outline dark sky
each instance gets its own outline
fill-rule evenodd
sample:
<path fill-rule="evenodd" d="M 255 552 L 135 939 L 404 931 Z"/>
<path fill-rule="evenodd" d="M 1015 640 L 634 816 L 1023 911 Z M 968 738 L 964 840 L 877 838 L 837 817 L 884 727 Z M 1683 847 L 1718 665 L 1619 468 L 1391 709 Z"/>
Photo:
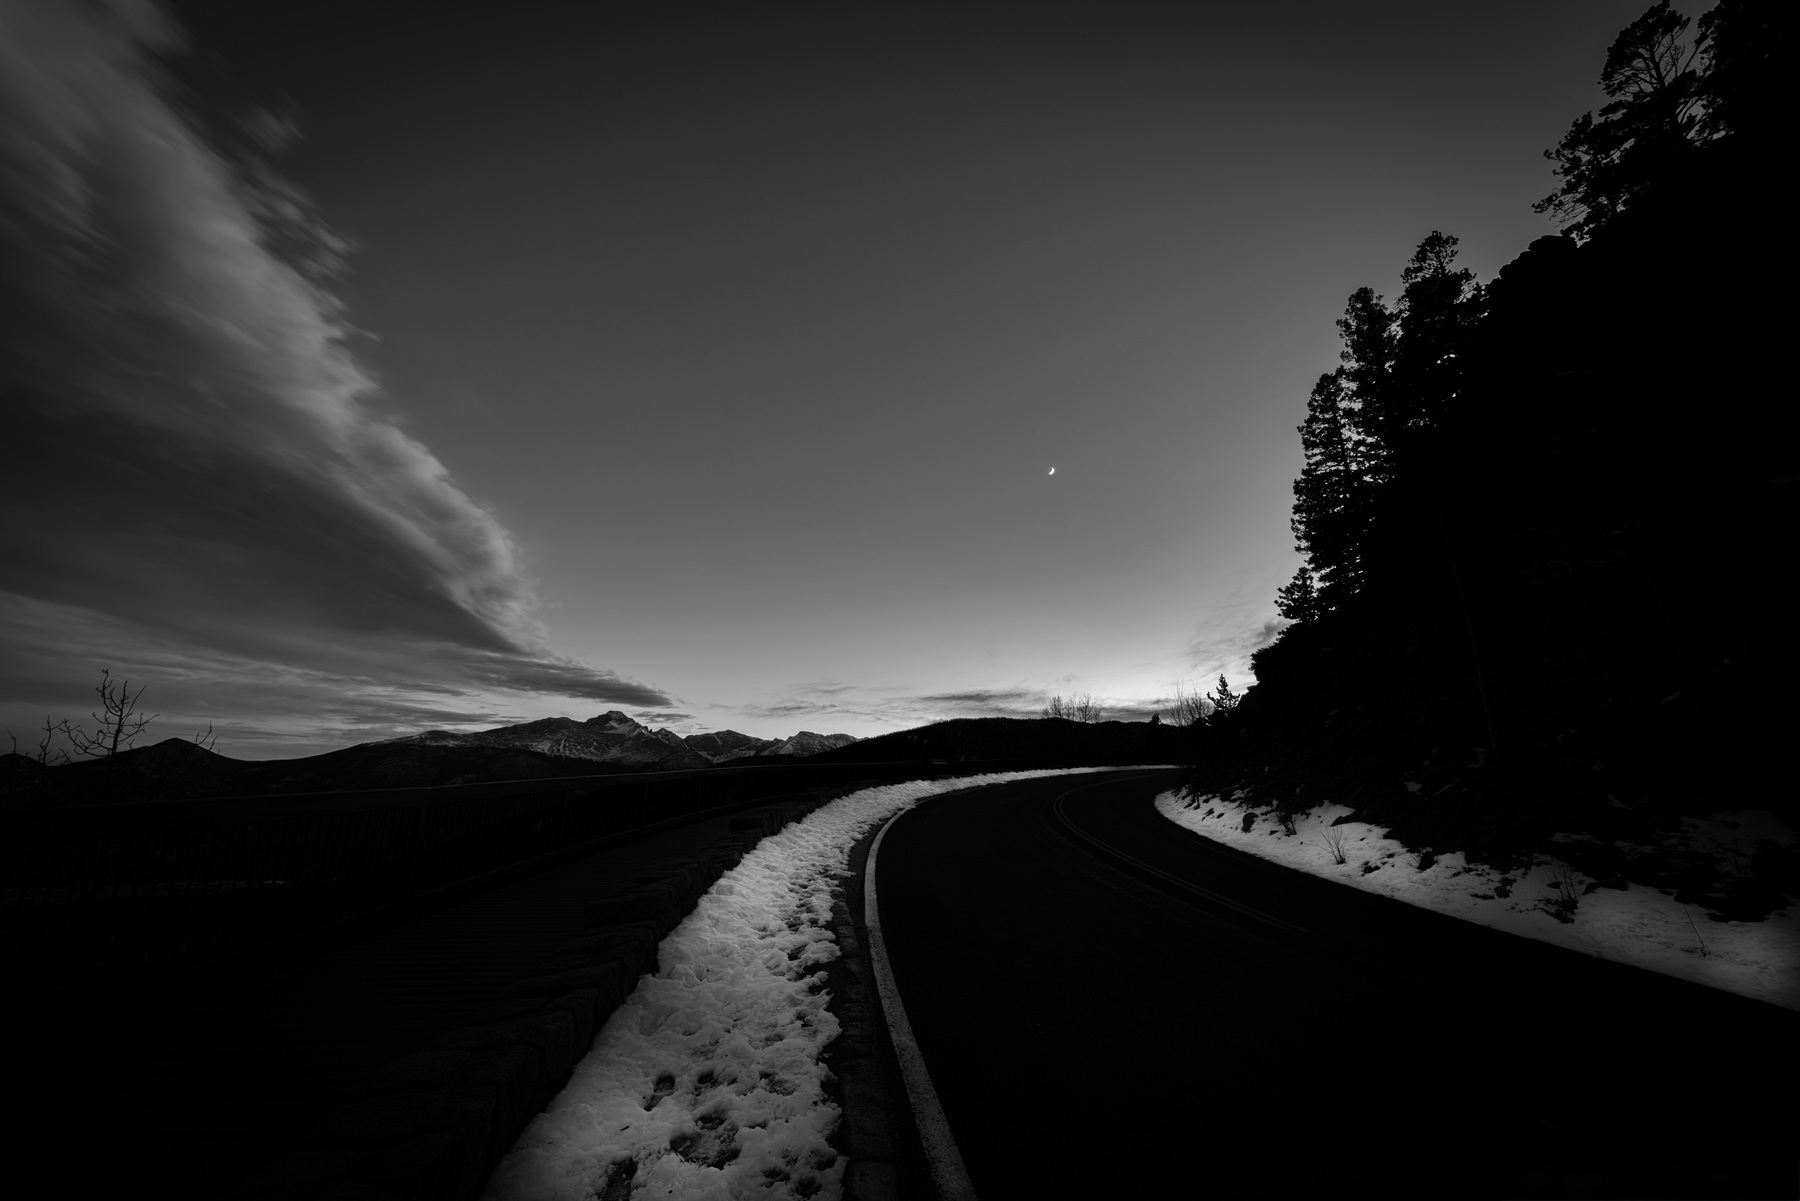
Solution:
<path fill-rule="evenodd" d="M 625 24 L 610 4 L 281 2 L 85 6 L 15 0 L 0 6 L 0 116 L 13 313 L 7 421 L 23 465 L 6 483 L 0 719 L 21 735 L 46 712 L 79 714 L 100 665 L 151 682 L 167 735 L 212 718 L 228 754 L 285 756 L 418 729 L 620 709 L 678 731 L 878 733 L 945 717 L 1036 711 L 1047 692 L 1092 692 L 1117 716 L 1141 719 L 1184 686 L 1250 682 L 1247 655 L 1278 628 L 1273 595 L 1298 564 L 1287 525 L 1307 390 L 1336 360 L 1335 316 L 1358 285 L 1392 295 L 1410 250 L 1434 228 L 1460 236 L 1464 263 L 1485 279 L 1552 225 L 1529 208 L 1554 185 L 1542 153 L 1598 95 L 1604 50 L 1642 3 L 1357 4 L 799 8 L 662 6 Z M 347 273 L 323 288 L 290 271 L 221 165 L 247 129 L 289 143 L 273 164 L 350 248 Z M 149 45 L 183 84 L 157 87 Z"/>

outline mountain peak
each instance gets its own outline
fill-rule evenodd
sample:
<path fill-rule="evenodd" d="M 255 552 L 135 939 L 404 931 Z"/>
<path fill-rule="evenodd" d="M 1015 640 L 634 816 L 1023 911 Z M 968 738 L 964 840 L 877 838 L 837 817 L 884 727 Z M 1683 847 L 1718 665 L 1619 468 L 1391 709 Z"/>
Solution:
<path fill-rule="evenodd" d="M 608 733 L 629 735 L 638 734 L 650 734 L 649 729 L 621 711 L 613 710 L 589 719 L 584 724 Z"/>
<path fill-rule="evenodd" d="M 436 747 L 481 747 L 521 749 L 566 759 L 587 759 L 647 770 L 689 768 L 765 755 L 803 757 L 858 740 L 848 735 L 824 736 L 808 731 L 784 740 L 757 738 L 729 730 L 682 737 L 667 729 L 651 729 L 616 708 L 582 721 L 566 717 L 545 718 L 466 734 L 435 730 L 386 741 Z"/>
<path fill-rule="evenodd" d="M 805 757 L 859 741 L 857 737 L 846 734 L 822 735 L 809 731 L 802 731 L 791 737 L 777 742 L 758 753 L 762 755 L 782 755 Z"/>

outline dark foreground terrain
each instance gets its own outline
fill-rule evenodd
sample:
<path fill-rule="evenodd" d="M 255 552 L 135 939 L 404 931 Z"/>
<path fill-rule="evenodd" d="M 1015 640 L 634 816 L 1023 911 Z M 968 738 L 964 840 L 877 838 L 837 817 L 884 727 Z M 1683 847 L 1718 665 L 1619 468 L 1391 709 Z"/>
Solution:
<path fill-rule="evenodd" d="M 0 756 L 0 805 L 78 804 L 436 786 L 622 773 L 634 769 L 582 759 L 559 757 L 528 750 L 387 743 L 364 744 L 320 755 L 285 760 L 243 761 L 215 753 L 182 739 L 169 739 L 112 757 L 46 768 L 20 754 Z"/>

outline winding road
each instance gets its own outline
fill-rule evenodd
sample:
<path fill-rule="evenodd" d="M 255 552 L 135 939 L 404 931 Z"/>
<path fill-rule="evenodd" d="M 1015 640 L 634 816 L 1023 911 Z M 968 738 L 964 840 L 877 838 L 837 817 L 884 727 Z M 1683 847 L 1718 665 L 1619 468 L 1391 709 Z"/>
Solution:
<path fill-rule="evenodd" d="M 1065 1197 L 1751 1197 L 1795 1195 L 1800 1017 L 1783 1009 L 1488 930 L 1276 866 L 1202 838 L 1161 818 L 1151 802 L 1175 783 L 1172 773 L 1138 771 L 1038 779 L 972 790 L 924 802 L 889 825 L 878 852 L 879 919 L 895 982 L 968 1174 L 982 1200 Z"/>

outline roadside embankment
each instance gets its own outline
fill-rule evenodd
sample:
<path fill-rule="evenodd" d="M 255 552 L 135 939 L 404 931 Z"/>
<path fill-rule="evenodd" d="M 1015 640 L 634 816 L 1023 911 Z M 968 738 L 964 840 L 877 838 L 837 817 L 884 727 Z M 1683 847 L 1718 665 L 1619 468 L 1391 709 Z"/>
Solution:
<path fill-rule="evenodd" d="M 1505 866 L 1495 866 L 1457 849 L 1410 847 L 1347 805 L 1322 803 L 1306 810 L 1278 807 L 1240 791 L 1229 798 L 1168 792 L 1157 799 L 1157 810 L 1171 822 L 1217 842 L 1313 875 L 1517 935 L 1793 1009 L 1800 1008 L 1800 909 L 1790 897 L 1751 920 L 1740 920 L 1662 877 L 1673 862 L 1726 875 L 1755 857 L 1792 856 L 1800 836 L 1769 810 L 1744 810 L 1685 819 L 1652 846 L 1619 839 L 1598 847 L 1595 835 L 1554 834 L 1543 853 L 1521 853 Z M 1609 866 L 1596 872 L 1596 859 Z"/>
<path fill-rule="evenodd" d="M 324 1117 L 296 1149 L 258 1180 L 246 1181 L 237 1195 L 247 1201 L 358 1199 L 362 1201 L 453 1201 L 477 1198 L 495 1165 L 542 1107 L 564 1087 L 596 1035 L 645 974 L 658 970 L 658 944 L 756 843 L 835 795 L 825 791 L 810 800 L 785 802 L 730 819 L 730 834 L 693 855 L 646 864 L 612 880 L 585 905 L 585 932 L 568 940 L 533 971 L 504 987 L 469 1022 L 373 1072 L 351 1100 Z"/>
<path fill-rule="evenodd" d="M 659 947 L 659 963 L 609 1019 L 561 1093 L 533 1120 L 498 1166 L 483 1195 L 490 1201 L 611 1201 L 635 1194 L 671 1198 L 778 1195 L 875 1201 L 894 1196 L 905 1169 L 886 1116 L 869 1107 L 892 1095 L 878 1073 L 884 1051 L 875 1043 L 866 977 L 848 963 L 843 932 L 852 849 L 878 823 L 924 798 L 1016 780 L 1111 768 L 1052 768 L 911 781 L 865 788 L 826 804 L 761 842 L 715 885 Z M 856 1028 L 845 1031 L 845 1000 L 862 1002 Z M 833 964 L 855 986 L 834 990 Z M 863 1046 L 839 1045 L 846 1032 L 861 1038 Z"/>

